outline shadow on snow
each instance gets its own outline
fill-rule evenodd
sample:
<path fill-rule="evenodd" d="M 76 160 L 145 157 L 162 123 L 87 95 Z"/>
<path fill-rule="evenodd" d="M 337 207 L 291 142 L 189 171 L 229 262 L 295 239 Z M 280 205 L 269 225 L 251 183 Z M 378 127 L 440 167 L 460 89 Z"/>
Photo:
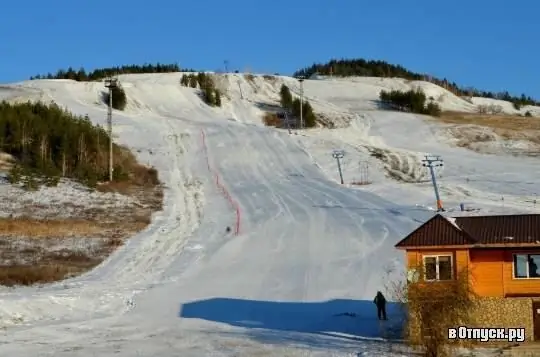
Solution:
<path fill-rule="evenodd" d="M 320 337 L 338 338 L 356 341 L 377 340 L 381 342 L 383 338 L 400 336 L 403 322 L 403 314 L 398 305 L 394 303 L 387 303 L 388 320 L 381 324 L 376 315 L 376 308 L 373 301 L 362 300 L 339 299 L 322 302 L 292 302 L 248 300 L 232 298 L 212 298 L 186 303 L 180 306 L 179 317 L 199 319 L 227 324 L 232 326 L 250 329 L 243 334 L 264 342 L 293 343 L 304 343 L 312 346 L 319 341 L 327 346 L 328 342 L 322 342 Z M 305 334 L 313 334 L 317 336 L 310 337 Z M 281 331 L 289 334 L 277 333 Z"/>

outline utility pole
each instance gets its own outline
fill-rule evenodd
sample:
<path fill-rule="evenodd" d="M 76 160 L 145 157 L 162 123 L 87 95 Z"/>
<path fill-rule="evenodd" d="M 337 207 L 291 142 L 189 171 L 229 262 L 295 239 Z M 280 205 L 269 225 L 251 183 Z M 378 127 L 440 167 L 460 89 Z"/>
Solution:
<path fill-rule="evenodd" d="M 113 180 L 113 145 L 112 122 L 112 107 L 113 89 L 118 87 L 118 80 L 115 78 L 109 78 L 105 80 L 105 87 L 109 89 L 109 96 L 108 107 L 107 120 L 109 140 L 109 181 L 112 182 Z"/>
<path fill-rule="evenodd" d="M 445 211 L 442 204 L 439 193 L 434 170 L 434 167 L 443 167 L 443 161 L 440 156 L 434 155 L 426 155 L 424 160 L 422 160 L 424 167 L 428 167 L 430 171 L 433 186 L 436 198 L 437 212 Z"/>
<path fill-rule="evenodd" d="M 229 62 L 228 60 L 224 60 L 225 72 L 226 73 L 228 73 Z"/>
<path fill-rule="evenodd" d="M 344 151 L 342 150 L 334 150 L 332 154 L 332 156 L 336 159 L 338 167 L 338 169 L 340 177 L 341 184 L 345 184 L 344 183 L 341 166 L 340 161 L 340 159 L 344 157 L 345 155 Z"/>
<path fill-rule="evenodd" d="M 299 76 L 298 79 L 300 83 L 300 124 L 300 129 L 303 129 L 303 93 L 303 84 L 305 77 L 303 76 Z"/>

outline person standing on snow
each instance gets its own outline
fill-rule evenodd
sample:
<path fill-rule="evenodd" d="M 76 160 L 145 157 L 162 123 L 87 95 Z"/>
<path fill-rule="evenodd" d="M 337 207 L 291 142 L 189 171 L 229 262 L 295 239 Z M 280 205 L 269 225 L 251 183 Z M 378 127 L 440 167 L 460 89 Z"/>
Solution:
<path fill-rule="evenodd" d="M 379 291 L 378 291 L 375 297 L 373 302 L 377 307 L 377 313 L 379 320 L 387 320 L 386 309 L 386 300 L 383 294 Z"/>

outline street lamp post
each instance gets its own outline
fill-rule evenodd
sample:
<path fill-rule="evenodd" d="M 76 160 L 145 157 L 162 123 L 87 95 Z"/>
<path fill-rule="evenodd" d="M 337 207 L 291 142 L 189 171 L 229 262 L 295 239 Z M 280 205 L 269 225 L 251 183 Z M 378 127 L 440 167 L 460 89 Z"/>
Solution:
<path fill-rule="evenodd" d="M 340 177 L 341 184 L 345 184 L 344 183 L 341 166 L 340 161 L 340 159 L 344 157 L 345 156 L 345 152 L 342 150 L 334 150 L 332 154 L 332 156 L 336 159 L 339 173 Z"/>

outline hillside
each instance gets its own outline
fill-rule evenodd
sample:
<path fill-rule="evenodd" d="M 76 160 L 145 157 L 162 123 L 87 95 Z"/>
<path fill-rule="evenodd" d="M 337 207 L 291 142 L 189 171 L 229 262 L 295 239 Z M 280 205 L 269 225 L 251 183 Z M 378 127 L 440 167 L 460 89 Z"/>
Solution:
<path fill-rule="evenodd" d="M 392 245 L 433 214 L 434 196 L 428 174 L 421 161 L 425 153 L 441 154 L 446 166 L 437 171 L 443 203 L 451 214 L 480 214 L 535 211 L 539 169 L 530 153 L 537 149 L 529 138 L 510 138 L 524 130 L 508 131 L 506 137 L 495 133 L 492 115 L 477 117 L 478 105 L 500 104 L 484 98 L 468 101 L 432 83 L 395 78 L 354 77 L 305 80 L 304 93 L 316 112 L 335 126 L 293 131 L 265 127 L 261 118 L 266 111 L 279 111 L 280 88 L 285 83 L 296 96 L 301 91 L 298 81 L 292 77 L 237 74 L 212 74 L 213 80 L 223 94 L 221 107 L 210 107 L 201 100 L 199 90 L 179 85 L 183 73 L 123 74 L 118 76 L 128 98 L 124 111 L 113 111 L 115 141 L 130 148 L 140 162 L 156 167 L 164 186 L 163 210 L 152 215 L 152 223 L 89 273 L 50 285 L 1 289 L 0 324 L 10 332 L 0 336 L 0 353 L 33 355 L 44 352 L 57 356 L 120 355 L 171 355 L 254 355 L 283 356 L 364 355 L 394 357 L 410 355 L 406 346 L 381 344 L 381 335 L 396 328 L 392 323 L 383 332 L 375 320 L 372 301 L 376 291 L 401 278 L 404 258 Z M 92 122 L 104 125 L 107 109 L 102 100 L 103 83 L 48 79 L 25 81 L 1 87 L 0 98 L 14 102 L 32 100 L 52 101 L 78 115 L 88 115 Z M 437 119 L 413 114 L 381 110 L 377 100 L 381 89 L 414 89 L 418 86 L 450 113 Z M 334 149 L 346 150 L 342 165 L 345 184 L 340 186 L 336 163 L 331 154 Z M 31 193 L 44 200 L 59 200 L 65 192 L 45 190 Z M 488 135 L 491 139 L 471 137 L 465 146 L 455 135 L 464 131 Z M 457 112 L 470 118 L 466 124 L 449 123 Z M 392 321 L 399 325 L 400 311 L 393 305 L 388 309 Z M 498 116 L 521 124 L 537 118 Z M 540 115 L 540 107 L 527 106 L 518 112 Z M 519 113 L 503 102 L 501 109 L 509 114 Z M 460 202 L 470 211 L 457 212 Z"/>
<path fill-rule="evenodd" d="M 380 60 L 350 59 L 333 59 L 325 63 L 317 63 L 297 71 L 293 75 L 294 77 L 303 76 L 307 78 L 316 75 L 328 75 L 340 77 L 362 76 L 371 77 L 385 77 L 389 78 L 396 77 L 411 80 L 421 80 L 428 81 L 442 87 L 456 95 L 462 97 L 479 97 L 503 100 L 512 103 L 518 110 L 520 106 L 529 105 L 540 105 L 539 101 L 523 94 L 519 96 L 512 96 L 506 91 L 497 93 L 489 91 L 481 90 L 471 87 L 463 87 L 445 78 L 441 79 L 428 74 L 416 73 L 407 69 L 400 65 L 396 65 Z"/>

